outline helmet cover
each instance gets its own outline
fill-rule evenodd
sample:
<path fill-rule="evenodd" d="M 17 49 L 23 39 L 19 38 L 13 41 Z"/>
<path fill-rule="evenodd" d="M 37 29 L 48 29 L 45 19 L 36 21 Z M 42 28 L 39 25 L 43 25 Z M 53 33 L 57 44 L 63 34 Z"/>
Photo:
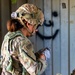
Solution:
<path fill-rule="evenodd" d="M 35 25 L 37 28 L 38 25 L 42 25 L 44 20 L 44 15 L 40 9 L 36 6 L 32 4 L 27 4 L 29 3 L 25 4 L 24 4 L 17 9 L 16 11 L 11 14 L 11 18 L 12 17 L 16 19 L 19 19 L 22 25 L 25 25 L 24 20 L 31 24 L 31 25 Z"/>

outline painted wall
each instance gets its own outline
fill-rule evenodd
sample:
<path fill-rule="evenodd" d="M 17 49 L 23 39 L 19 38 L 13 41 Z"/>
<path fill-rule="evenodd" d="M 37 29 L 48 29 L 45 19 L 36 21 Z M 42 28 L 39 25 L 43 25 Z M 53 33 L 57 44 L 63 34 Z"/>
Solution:
<path fill-rule="evenodd" d="M 32 3 L 36 5 L 40 8 L 41 8 L 45 16 L 46 24 L 44 23 L 43 26 L 40 27 L 39 30 L 40 33 L 45 36 L 50 36 L 55 35 L 53 34 L 57 31 L 55 30 L 59 30 L 59 31 L 55 38 L 53 39 L 47 39 L 45 38 L 41 39 L 36 33 L 33 37 L 29 38 L 31 39 L 33 44 L 34 44 L 35 51 L 37 51 L 42 48 L 44 47 L 48 47 L 51 48 L 51 58 L 52 59 L 48 60 L 48 65 L 49 65 L 46 70 L 43 74 L 44 75 L 57 75 L 55 74 L 59 73 L 63 75 L 70 75 L 70 74 L 75 67 L 75 20 L 74 22 L 75 18 L 75 0 L 17 0 L 17 3 L 15 4 L 11 4 L 10 6 L 10 0 L 0 0 L 0 21 L 1 19 L 0 26 L 0 34 L 2 37 L 1 36 L 0 40 L 3 40 L 3 38 L 7 31 L 6 28 L 6 23 L 9 18 L 10 20 L 10 13 L 14 11 L 21 5 L 25 3 Z M 49 21 L 53 23 L 51 24 L 50 25 L 54 25 L 52 26 L 44 26 L 47 24 L 49 25 L 49 22 Z"/>

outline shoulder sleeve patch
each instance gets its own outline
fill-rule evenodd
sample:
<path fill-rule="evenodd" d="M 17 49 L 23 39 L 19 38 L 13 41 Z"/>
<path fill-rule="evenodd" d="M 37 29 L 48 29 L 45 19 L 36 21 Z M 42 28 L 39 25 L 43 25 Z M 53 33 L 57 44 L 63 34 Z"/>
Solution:
<path fill-rule="evenodd" d="M 32 44 L 29 42 L 26 43 L 26 47 L 28 50 L 32 49 Z"/>

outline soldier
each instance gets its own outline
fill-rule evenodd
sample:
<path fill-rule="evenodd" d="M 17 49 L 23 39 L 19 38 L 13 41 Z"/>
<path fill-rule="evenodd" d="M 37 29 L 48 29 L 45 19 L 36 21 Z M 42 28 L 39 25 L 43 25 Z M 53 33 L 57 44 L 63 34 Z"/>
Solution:
<path fill-rule="evenodd" d="M 44 20 L 44 16 L 42 12 L 39 8 L 32 4 L 23 4 L 23 5 L 16 10 L 16 11 L 11 14 L 12 19 L 10 19 L 7 23 L 7 28 L 8 32 L 5 36 L 2 44 L 1 50 L 1 54 L 3 57 L 1 61 L 2 63 L 2 71 L 1 75 L 39 75 L 43 73 L 47 66 L 46 59 L 46 57 L 44 53 L 39 56 L 41 57 L 37 60 L 35 55 L 34 52 L 33 46 L 29 39 L 28 38 L 28 37 L 33 35 L 37 30 L 37 28 L 40 24 L 41 26 Z"/>

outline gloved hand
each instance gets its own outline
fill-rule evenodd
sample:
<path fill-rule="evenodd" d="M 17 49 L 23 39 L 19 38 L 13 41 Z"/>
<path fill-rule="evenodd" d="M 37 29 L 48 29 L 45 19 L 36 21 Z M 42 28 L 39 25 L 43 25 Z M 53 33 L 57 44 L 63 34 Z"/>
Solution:
<path fill-rule="evenodd" d="M 43 52 L 44 56 L 45 54 L 46 60 L 50 58 L 51 56 L 50 51 L 51 50 L 47 49 Z"/>

